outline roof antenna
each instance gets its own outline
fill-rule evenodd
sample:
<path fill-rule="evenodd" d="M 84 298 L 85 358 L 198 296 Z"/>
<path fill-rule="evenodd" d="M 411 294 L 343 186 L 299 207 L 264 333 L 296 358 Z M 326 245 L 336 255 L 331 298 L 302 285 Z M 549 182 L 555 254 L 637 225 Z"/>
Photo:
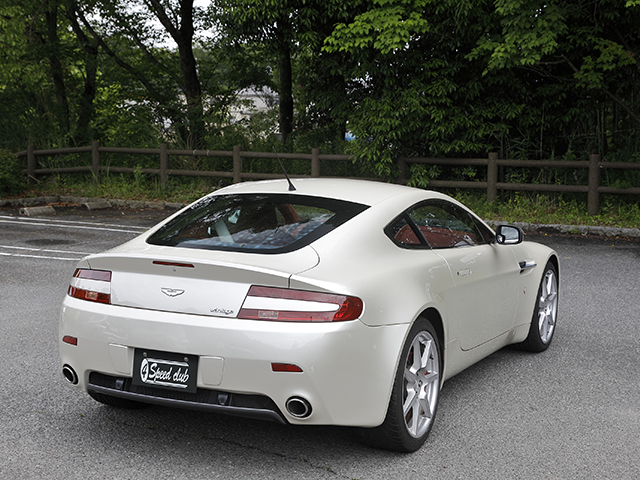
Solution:
<path fill-rule="evenodd" d="M 281 161 L 275 148 L 276 147 L 272 147 L 278 161 L 286 178 L 288 182 L 289 186 L 288 190 L 291 191 L 295 191 L 296 189 L 289 177 Z"/>

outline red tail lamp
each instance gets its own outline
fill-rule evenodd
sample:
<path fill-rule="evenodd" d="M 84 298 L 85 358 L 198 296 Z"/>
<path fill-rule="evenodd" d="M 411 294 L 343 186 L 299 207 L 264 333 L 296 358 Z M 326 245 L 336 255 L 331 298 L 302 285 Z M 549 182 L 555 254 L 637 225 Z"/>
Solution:
<path fill-rule="evenodd" d="M 363 303 L 361 299 L 356 297 L 337 294 L 271 287 L 253 286 L 250 289 L 237 318 L 270 321 L 299 322 L 330 322 L 354 320 L 359 318 L 363 310 Z"/>

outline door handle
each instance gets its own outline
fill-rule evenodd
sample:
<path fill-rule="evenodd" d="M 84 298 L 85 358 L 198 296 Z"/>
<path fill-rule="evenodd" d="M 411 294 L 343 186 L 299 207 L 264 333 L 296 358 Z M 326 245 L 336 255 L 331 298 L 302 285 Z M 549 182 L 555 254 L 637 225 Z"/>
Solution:
<path fill-rule="evenodd" d="M 527 260 L 519 262 L 520 270 L 521 268 L 521 273 L 526 270 L 534 268 L 537 266 L 537 262 L 534 260 Z"/>

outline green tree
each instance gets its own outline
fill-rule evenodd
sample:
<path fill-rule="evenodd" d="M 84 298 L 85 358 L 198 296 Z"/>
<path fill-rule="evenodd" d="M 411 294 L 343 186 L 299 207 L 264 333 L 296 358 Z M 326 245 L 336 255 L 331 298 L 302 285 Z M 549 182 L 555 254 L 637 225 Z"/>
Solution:
<path fill-rule="evenodd" d="M 588 154 L 613 142 L 616 132 L 632 129 L 634 141 L 638 141 L 637 119 L 638 77 L 638 1 L 606 0 L 572 3 L 537 0 L 477 0 L 468 2 L 424 0 L 374 0 L 352 21 L 339 24 L 325 43 L 325 51 L 350 53 L 357 61 L 348 78 L 359 81 L 354 90 L 357 101 L 349 118 L 350 129 L 357 135 L 352 151 L 373 164 L 381 175 L 393 175 L 395 158 L 402 155 L 475 155 L 499 148 L 504 155 L 535 157 L 570 155 L 576 148 Z M 416 168 L 417 179 L 429 178 L 424 169 Z"/>
<path fill-rule="evenodd" d="M 402 155 L 462 155 L 485 151 L 491 147 L 490 140 L 505 128 L 504 119 L 512 118 L 521 111 L 522 106 L 504 100 L 500 95 L 490 95 L 508 87 L 498 79 L 484 80 L 477 74 L 481 66 L 464 58 L 475 46 L 477 38 L 488 28 L 492 18 L 487 14 L 486 2 L 471 2 L 420 0 L 374 0 L 367 11 L 359 15 L 350 23 L 337 24 L 333 35 L 325 41 L 325 50 L 331 52 L 347 52 L 355 57 L 355 67 L 349 77 L 358 80 L 353 89 L 358 101 L 349 119 L 349 127 L 356 137 L 353 147 L 354 153 L 373 164 L 378 174 L 388 177 L 394 175 L 394 159 Z"/>
<path fill-rule="evenodd" d="M 2 113 L 0 123 L 0 128 L 10 133 L 5 136 L 7 142 L 20 141 L 22 148 L 27 143 L 36 142 L 40 144 L 65 146 L 76 143 L 80 137 L 84 137 L 83 130 L 89 123 L 89 116 L 83 114 L 83 100 L 91 101 L 90 97 L 82 98 L 77 94 L 79 85 L 91 74 L 87 71 L 77 39 L 69 29 L 64 1 L 55 0 L 27 0 L 8 6 L 0 7 L 0 27 L 2 31 L 2 52 L 0 56 L 0 94 Z"/>
<path fill-rule="evenodd" d="M 302 2 L 291 0 L 222 0 L 220 4 L 220 17 L 225 33 L 240 43 L 246 43 L 263 50 L 274 62 L 276 68 L 279 99 L 279 124 L 283 142 L 287 143 L 294 129 L 294 94 L 307 86 L 298 84 L 297 91 L 293 88 L 296 75 L 296 63 L 303 59 L 307 59 L 319 53 L 324 38 L 330 33 L 333 23 L 350 17 L 352 9 L 360 3 L 330 2 L 315 0 L 309 0 Z M 298 78 L 303 79 L 307 69 Z M 302 60 L 299 67 L 304 65 Z"/>
<path fill-rule="evenodd" d="M 469 58 L 484 58 L 487 64 L 484 74 L 499 74 L 508 69 L 515 69 L 534 78 L 538 85 L 543 83 L 567 96 L 561 107 L 565 112 L 556 111 L 554 117 L 565 117 L 567 124 L 559 128 L 566 129 L 568 124 L 583 125 L 579 135 L 588 135 L 595 139 L 590 148 L 604 152 L 611 148 L 620 148 L 622 137 L 635 138 L 636 148 L 640 126 L 640 101 L 638 103 L 640 64 L 637 60 L 640 50 L 640 1 L 602 0 L 587 2 L 566 2 L 535 0 L 495 0 L 495 23 L 479 40 Z M 536 83 L 531 83 L 531 91 L 536 91 Z M 584 123 L 585 117 L 593 119 L 588 124 Z M 614 134 L 626 130 L 626 135 Z M 574 115 L 566 115 L 573 110 Z"/>
<path fill-rule="evenodd" d="M 163 110 L 171 121 L 178 136 L 179 141 L 190 148 L 200 148 L 204 146 L 205 130 L 202 91 L 194 49 L 195 37 L 202 11 L 193 6 L 193 0 L 173 0 L 165 3 L 155 0 L 142 0 L 135 2 L 120 0 L 96 0 L 80 3 L 74 0 L 68 0 L 70 10 L 77 19 L 78 26 L 92 43 L 98 45 L 103 52 L 138 85 L 143 85 L 149 98 L 155 102 L 158 109 Z M 175 44 L 175 51 L 170 48 L 170 43 Z"/>
<path fill-rule="evenodd" d="M 331 36 L 336 24 L 353 20 L 359 12 L 366 12 L 366 1 L 345 2 L 330 2 L 322 6 L 322 10 L 313 25 L 315 41 L 307 44 L 307 48 L 299 52 L 296 58 L 294 72 L 294 96 L 296 100 L 296 138 L 293 143 L 303 148 L 303 145 L 323 146 L 323 151 L 328 150 L 342 153 L 344 149 L 344 140 L 348 122 L 353 111 L 361 101 L 360 79 L 352 75 L 358 70 L 358 57 L 343 51 L 328 51 L 323 48 L 325 39 Z"/>

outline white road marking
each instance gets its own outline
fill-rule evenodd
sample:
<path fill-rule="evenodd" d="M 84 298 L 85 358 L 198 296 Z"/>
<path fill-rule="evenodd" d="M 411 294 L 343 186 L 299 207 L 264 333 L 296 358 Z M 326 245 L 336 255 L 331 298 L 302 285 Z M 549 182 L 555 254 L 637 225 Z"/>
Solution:
<path fill-rule="evenodd" d="M 0 256 L 21 257 L 32 258 L 45 259 L 62 260 L 71 261 L 75 261 L 75 262 L 79 261 L 82 257 L 69 258 L 67 257 L 59 257 L 39 255 L 16 254 L 10 253 L 6 253 L 0 252 Z"/>
<path fill-rule="evenodd" d="M 14 246 L 0 245 L 0 249 L 10 249 L 25 250 L 35 252 L 57 253 L 72 254 L 76 254 L 84 256 L 84 255 L 88 255 L 92 253 L 98 253 L 96 252 L 82 252 L 65 250 L 45 249 L 29 247 L 22 247 Z"/>
<path fill-rule="evenodd" d="M 19 217 L 14 217 L 0 216 L 0 223 L 19 224 L 33 226 L 45 226 L 49 227 L 53 226 L 63 228 L 78 229 L 120 232 L 138 234 L 148 230 L 148 228 L 139 226 L 121 227 L 117 225 L 87 222 L 77 222 L 41 219 L 26 219 Z M 110 228 L 117 226 L 121 228 Z"/>
<path fill-rule="evenodd" d="M 148 227 L 138 226 L 123 226 L 115 224 L 88 222 L 53 219 L 18 217 L 0 215 L 0 224 L 13 224 L 37 227 L 55 227 L 68 229 L 85 230 L 92 230 L 124 233 L 137 235 L 149 229 Z M 99 252 L 84 252 L 78 251 L 4 245 L 0 245 L 0 257 L 13 257 L 34 258 L 52 260 L 72 261 L 76 262 L 87 255 Z"/>
<path fill-rule="evenodd" d="M 7 219 L 20 220 L 26 222 L 38 222 L 61 223 L 75 224 L 96 225 L 118 227 L 122 227 L 121 224 L 94 222 L 85 222 L 77 220 L 64 220 L 60 218 L 43 218 L 41 217 L 37 218 L 17 216 L 16 217 L 12 216 L 0 215 L 0 219 Z M 137 226 L 130 226 L 130 228 L 146 229 L 149 227 Z"/>

